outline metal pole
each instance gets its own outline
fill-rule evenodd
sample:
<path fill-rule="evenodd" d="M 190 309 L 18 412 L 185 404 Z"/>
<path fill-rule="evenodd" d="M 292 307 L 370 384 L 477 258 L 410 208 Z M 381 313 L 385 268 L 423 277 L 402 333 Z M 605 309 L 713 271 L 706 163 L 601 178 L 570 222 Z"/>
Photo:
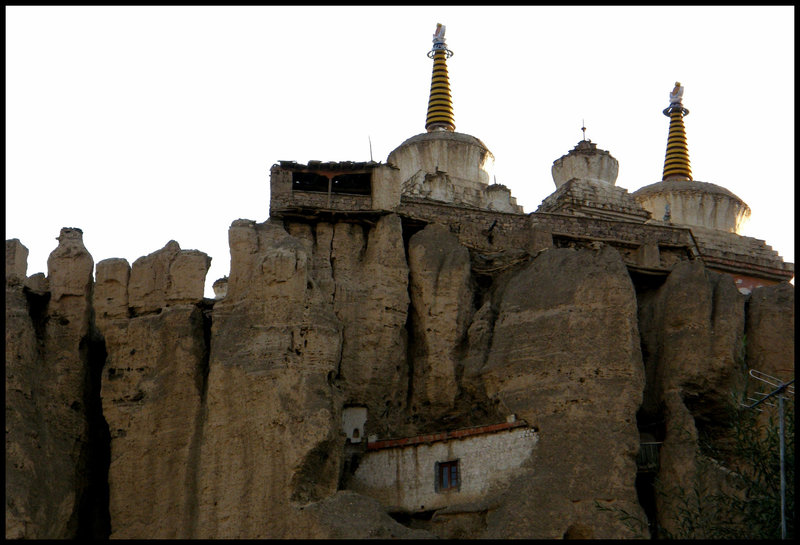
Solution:
<path fill-rule="evenodd" d="M 785 478 L 785 450 L 784 427 L 784 397 L 779 395 L 779 420 L 780 442 L 780 479 L 781 501 L 781 529 L 782 539 L 786 539 L 787 530 L 786 527 L 785 502 L 786 485 Z"/>
<path fill-rule="evenodd" d="M 774 396 L 778 396 L 779 405 L 780 461 L 780 483 L 781 505 L 781 529 L 782 539 L 786 539 L 787 532 L 786 527 L 785 502 L 785 442 L 784 419 L 784 399 L 783 392 L 788 390 L 789 394 L 793 394 L 792 385 L 795 379 L 784 383 L 779 380 L 759 372 L 758 374 L 775 380 L 779 383 L 774 391 L 749 406 L 742 403 L 742 405 L 749 409 L 757 407 L 761 403 Z M 759 380 L 776 387 L 776 384 L 760 376 L 753 374 L 755 370 L 751 370 L 750 375 Z"/>

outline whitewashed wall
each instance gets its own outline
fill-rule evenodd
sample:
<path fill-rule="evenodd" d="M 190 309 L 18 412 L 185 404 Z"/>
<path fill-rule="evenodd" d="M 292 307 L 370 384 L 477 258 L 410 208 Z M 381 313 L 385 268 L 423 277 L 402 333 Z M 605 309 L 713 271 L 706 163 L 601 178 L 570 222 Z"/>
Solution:
<path fill-rule="evenodd" d="M 342 430 L 352 443 L 360 443 L 364 438 L 364 425 L 367 419 L 367 407 L 356 406 L 354 407 L 345 407 L 342 412 Z M 358 429 L 358 436 L 353 432 Z"/>
<path fill-rule="evenodd" d="M 473 502 L 482 499 L 492 486 L 506 482 L 531 454 L 538 440 L 538 435 L 530 428 L 517 428 L 512 430 L 438 442 L 368 451 L 360 462 L 350 486 L 353 490 L 376 499 L 389 510 L 418 511 L 436 509 L 451 505 Z M 461 484 L 460 490 L 453 490 L 437 493 L 435 489 L 435 463 L 455 460 L 459 461 Z"/>

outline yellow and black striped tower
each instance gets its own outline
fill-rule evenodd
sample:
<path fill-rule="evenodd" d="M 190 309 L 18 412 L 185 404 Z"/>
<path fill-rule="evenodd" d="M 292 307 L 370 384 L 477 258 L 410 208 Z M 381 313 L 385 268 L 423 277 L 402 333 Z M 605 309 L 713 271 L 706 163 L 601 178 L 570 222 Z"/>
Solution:
<path fill-rule="evenodd" d="M 669 132 L 662 180 L 675 180 L 692 181 L 692 176 L 683 117 L 689 114 L 689 110 L 682 106 L 683 86 L 677 81 L 673 90 L 670 94 L 670 104 L 662 113 L 670 118 Z"/>
<path fill-rule="evenodd" d="M 454 54 L 447 47 L 445 41 L 445 26 L 437 23 L 436 32 L 433 37 L 433 49 L 428 53 L 428 57 L 434 59 L 431 88 L 425 127 L 428 133 L 438 130 L 455 131 L 455 126 L 446 60 Z"/>

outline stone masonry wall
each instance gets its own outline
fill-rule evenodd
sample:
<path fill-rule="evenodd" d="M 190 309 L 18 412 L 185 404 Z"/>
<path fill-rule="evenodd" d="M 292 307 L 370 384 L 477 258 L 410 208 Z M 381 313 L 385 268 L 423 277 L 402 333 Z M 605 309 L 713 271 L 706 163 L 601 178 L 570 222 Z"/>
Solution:
<path fill-rule="evenodd" d="M 514 477 L 514 473 L 531 455 L 538 439 L 535 433 L 527 427 L 513 430 L 426 444 L 385 449 L 367 453 L 362 460 L 350 485 L 351 489 L 377 499 L 391 511 L 401 510 L 414 511 L 440 509 L 452 504 L 486 503 L 489 497 L 507 485 Z M 461 484 L 459 489 L 450 493 L 437 493 L 435 489 L 436 476 L 434 470 L 436 463 L 458 460 Z"/>
<path fill-rule="evenodd" d="M 644 264 L 641 253 L 648 247 L 654 250 L 654 258 L 647 260 L 647 267 L 668 271 L 677 261 L 696 255 L 696 248 L 689 229 L 555 214 L 539 213 L 524 215 L 495 212 L 414 201 L 405 198 L 398 212 L 408 218 L 445 224 L 457 235 L 461 243 L 469 248 L 484 252 L 521 251 L 533 254 L 543 249 L 552 247 L 554 238 L 559 237 L 587 243 L 601 242 L 615 246 L 621 251 L 627 265 L 640 266 Z"/>

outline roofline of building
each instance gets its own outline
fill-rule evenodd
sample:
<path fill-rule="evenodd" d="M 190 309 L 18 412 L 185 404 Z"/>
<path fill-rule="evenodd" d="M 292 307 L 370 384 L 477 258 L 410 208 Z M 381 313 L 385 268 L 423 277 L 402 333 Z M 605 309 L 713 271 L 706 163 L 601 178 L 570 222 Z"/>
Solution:
<path fill-rule="evenodd" d="M 749 263 L 707 255 L 702 255 L 701 258 L 707 267 L 730 273 L 736 273 L 779 281 L 790 281 L 794 276 L 794 272 L 793 267 L 785 269 L 780 269 Z M 784 265 L 794 265 L 790 263 L 784 263 Z"/>
<path fill-rule="evenodd" d="M 525 421 L 515 421 L 461 429 L 457 430 L 428 434 L 405 438 L 389 439 L 371 442 L 367 441 L 367 450 L 375 450 L 404 447 L 443 441 L 509 430 L 529 426 Z"/>

